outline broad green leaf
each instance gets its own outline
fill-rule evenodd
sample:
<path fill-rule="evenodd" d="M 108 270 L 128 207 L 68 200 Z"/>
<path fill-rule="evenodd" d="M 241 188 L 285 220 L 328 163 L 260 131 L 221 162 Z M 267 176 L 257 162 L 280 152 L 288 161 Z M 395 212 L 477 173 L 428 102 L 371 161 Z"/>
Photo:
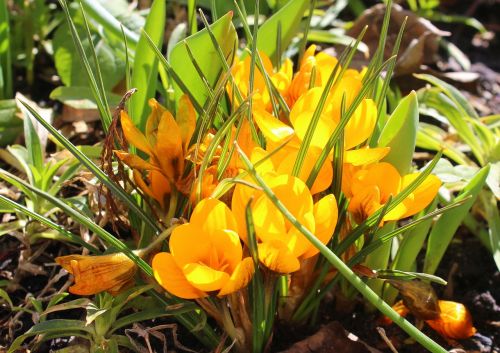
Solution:
<path fill-rule="evenodd" d="M 7 100 L 0 100 L 0 147 L 8 145 L 14 142 L 21 132 L 23 123 L 16 115 L 17 108 L 15 99 L 9 99 Z"/>
<path fill-rule="evenodd" d="M 154 52 L 150 47 L 144 33 L 141 33 L 139 41 L 137 45 L 132 74 L 131 81 L 132 88 L 137 88 L 138 91 L 133 95 L 129 101 L 129 113 L 133 121 L 143 130 L 148 115 L 150 111 L 147 103 L 149 99 L 155 96 L 158 71 L 158 60 Z M 144 30 L 153 41 L 157 48 L 162 48 L 166 14 L 166 0 L 155 0 L 152 5 L 145 24 Z"/>
<path fill-rule="evenodd" d="M 276 58 L 277 48 L 277 39 L 278 27 L 281 27 L 281 39 L 280 37 L 281 48 L 287 48 L 294 36 L 296 35 L 299 28 L 302 17 L 310 2 L 305 0 L 290 0 L 277 12 L 266 21 L 258 30 L 257 43 L 257 48 L 267 54 L 273 63 L 277 63 L 281 61 L 281 58 Z"/>
<path fill-rule="evenodd" d="M 409 95 L 402 99 L 388 120 L 381 133 L 378 142 L 378 147 L 391 147 L 389 154 L 382 160 L 390 163 L 398 170 L 401 175 L 405 175 L 409 173 L 411 167 L 413 154 L 415 148 L 419 117 L 417 95 L 413 90 Z"/>
<path fill-rule="evenodd" d="M 214 88 L 223 70 L 224 65 L 220 61 L 216 48 L 213 46 L 207 29 L 204 29 L 185 39 L 197 63 L 208 83 L 210 87 Z M 192 94 L 198 104 L 203 107 L 209 95 L 209 94 L 201 78 L 191 60 L 185 43 L 182 41 L 173 48 L 170 54 L 169 61 L 173 70 Z M 221 48 L 229 66 L 231 66 L 235 52 L 237 43 L 237 37 L 235 29 L 232 23 L 232 13 L 228 13 L 212 24 L 210 28 L 218 43 Z M 179 87 L 175 84 L 175 96 L 177 102 L 183 93 Z"/>
<path fill-rule="evenodd" d="M 7 353 L 12 353 L 16 351 L 21 345 L 25 339 L 31 336 L 42 334 L 56 334 L 61 337 L 72 335 L 73 332 L 77 332 L 91 334 L 93 333 L 93 328 L 85 325 L 85 322 L 77 320 L 54 319 L 54 320 L 47 321 L 41 322 L 33 326 L 25 333 L 16 338 L 10 347 Z"/>
<path fill-rule="evenodd" d="M 62 81 L 66 86 L 88 86 L 88 81 L 85 71 L 78 53 L 75 49 L 75 46 L 68 23 L 63 23 L 55 32 L 53 40 L 55 66 Z M 110 91 L 116 84 L 124 78 L 125 68 L 125 63 L 121 55 L 117 54 L 115 49 L 111 47 L 98 33 L 92 32 L 92 40 L 103 77 L 104 88 Z M 87 37 L 85 28 L 82 23 L 76 22 L 75 26 L 82 43 L 87 58 L 92 57 L 92 54 L 89 41 Z M 93 60 L 89 60 L 92 71 L 96 73 L 96 68 Z M 78 15 L 74 20 L 78 20 Z"/>
<path fill-rule="evenodd" d="M 470 197 L 464 204 L 442 215 L 432 228 L 427 245 L 427 250 L 425 258 L 423 272 L 433 274 L 436 270 L 444 254 L 456 231 L 474 203 L 479 193 L 485 184 L 486 179 L 490 169 L 490 165 L 482 168 L 455 199 L 455 201 L 462 200 L 465 198 Z"/>
<path fill-rule="evenodd" d="M 59 86 L 53 90 L 50 94 L 50 99 L 57 100 L 67 105 L 76 109 L 97 109 L 97 104 L 95 100 L 94 96 L 91 90 L 88 86 L 73 86 L 69 87 L 65 86 Z M 121 98 L 122 97 L 118 95 L 111 92 L 106 92 L 106 96 L 108 97 L 108 101 L 111 108 L 116 107 L 120 102 Z"/>

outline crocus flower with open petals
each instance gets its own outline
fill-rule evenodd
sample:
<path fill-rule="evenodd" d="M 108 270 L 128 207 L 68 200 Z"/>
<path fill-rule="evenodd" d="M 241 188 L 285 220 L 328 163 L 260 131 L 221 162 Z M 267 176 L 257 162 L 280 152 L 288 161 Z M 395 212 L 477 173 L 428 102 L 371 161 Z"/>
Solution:
<path fill-rule="evenodd" d="M 350 200 L 348 208 L 356 222 L 360 223 L 386 204 L 390 197 L 395 197 L 418 177 L 419 173 L 414 173 L 403 176 L 390 164 L 385 162 L 382 162 L 360 167 L 354 167 L 347 164 L 343 170 L 343 178 L 342 189 L 347 198 Z M 392 221 L 402 219 L 414 215 L 426 207 L 435 197 L 441 185 L 441 181 L 435 175 L 429 175 L 414 191 L 399 204 L 384 216 L 383 221 Z"/>
<path fill-rule="evenodd" d="M 153 99 L 149 101 L 152 111 L 146 123 L 146 130 L 144 134 L 136 127 L 125 111 L 121 111 L 121 122 L 124 135 L 128 142 L 149 156 L 149 160 L 145 161 L 137 155 L 122 151 L 115 151 L 115 153 L 123 162 L 136 171 L 134 179 L 144 192 L 153 197 L 163 206 L 165 196 L 169 193 L 172 187 L 177 187 L 176 185 L 181 180 L 185 164 L 185 158 L 191 138 L 194 132 L 196 123 L 195 111 L 188 97 L 184 96 L 180 98 L 176 121 L 171 113 Z M 148 171 L 149 185 L 143 180 L 141 175 L 139 171 Z"/>
<path fill-rule="evenodd" d="M 122 253 L 115 253 L 106 255 L 94 256 L 74 255 L 62 256 L 55 259 L 57 263 L 74 276 L 75 284 L 68 289 L 71 293 L 79 295 L 91 295 L 106 291 L 113 295 L 115 295 L 130 284 L 138 266 L 128 257 Z"/>
<path fill-rule="evenodd" d="M 317 254 L 318 250 L 301 232 L 290 223 L 263 192 L 244 184 L 238 184 L 234 190 L 232 202 L 232 209 L 236 216 L 240 227 L 239 233 L 246 243 L 247 235 L 245 228 L 245 207 L 252 197 L 251 209 L 260 261 L 271 270 L 280 273 L 291 273 L 300 269 L 300 262 Z M 314 234 L 319 240 L 325 244 L 330 240 L 336 225 L 338 212 L 335 198 L 333 194 L 328 194 L 314 204 L 309 188 L 299 178 L 284 174 L 278 175 L 272 172 L 262 173 L 262 175 L 267 184 L 279 199 L 298 221 Z"/>
<path fill-rule="evenodd" d="M 169 292 L 181 298 L 189 299 L 202 298 L 212 293 L 222 296 L 235 292 L 244 287 L 248 284 L 254 272 L 253 260 L 250 256 L 244 258 L 235 217 L 229 208 L 222 202 L 216 199 L 205 199 L 196 205 L 190 218 L 190 222 L 176 227 L 173 231 L 169 242 L 170 252 L 162 252 L 155 255 L 152 264 L 154 275 L 159 284 Z"/>

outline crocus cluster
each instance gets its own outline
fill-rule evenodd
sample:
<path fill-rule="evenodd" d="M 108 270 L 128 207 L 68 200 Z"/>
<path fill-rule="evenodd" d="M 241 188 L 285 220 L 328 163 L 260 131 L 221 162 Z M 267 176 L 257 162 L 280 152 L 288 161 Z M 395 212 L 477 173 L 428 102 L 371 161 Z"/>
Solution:
<path fill-rule="evenodd" d="M 175 116 L 153 99 L 149 102 L 152 110 L 143 133 L 135 126 L 125 111 L 121 115 L 121 123 L 126 141 L 142 152 L 141 157 L 127 151 L 116 151 L 117 157 L 131 168 L 137 187 L 156 204 L 159 212 L 166 212 L 173 192 L 179 191 L 185 201 L 182 206 L 168 212 L 181 220 L 172 232 L 163 252 L 158 252 L 152 259 L 155 280 L 171 294 L 184 299 L 199 299 L 209 296 L 221 297 L 243 290 L 250 282 L 258 266 L 278 275 L 290 275 L 292 281 L 305 262 L 318 257 L 318 250 L 278 208 L 276 204 L 255 181 L 233 148 L 235 141 L 254 166 L 261 179 L 295 219 L 325 245 L 344 225 L 338 223 L 338 204 L 332 190 L 334 179 L 333 150 L 329 153 L 313 182 L 308 187 L 308 180 L 318 159 L 326 147 L 331 136 L 341 121 L 342 111 L 351 107 L 363 86 L 365 72 L 352 69 L 342 70 L 335 58 L 323 53 L 315 54 L 316 48 L 312 45 L 305 53 L 296 73 L 290 60 L 286 60 L 277 71 L 263 52 L 259 54 L 265 74 L 255 69 L 253 92 L 250 92 L 251 57 L 236 61 L 231 72 L 233 80 L 227 85 L 227 93 L 234 110 L 246 99 L 252 99 L 252 114 L 241 118 L 211 154 L 211 160 L 206 161 L 210 145 L 214 147 L 214 130 L 194 140 L 196 113 L 188 97 L 181 97 Z M 395 167 L 383 159 L 391 150 L 386 147 L 370 147 L 368 143 L 377 123 L 377 106 L 373 99 L 363 98 L 356 107 L 343 132 L 342 196 L 347 202 L 346 223 L 359 224 L 382 208 L 418 177 L 419 173 L 401 175 Z M 429 175 L 416 189 L 383 217 L 382 222 L 392 222 L 414 215 L 430 204 L 435 197 L 441 184 L 437 176 Z M 340 75 L 341 71 L 343 76 L 335 80 L 329 91 L 310 139 L 310 122 L 324 95 L 325 87 L 331 75 Z M 248 221 L 250 216 L 257 246 L 258 262 L 254 262 L 250 250 Z M 61 260 L 62 264 L 77 276 L 76 292 L 82 277 L 81 265 Z M 235 185 L 221 195 L 214 192 L 223 178 Z M 307 153 L 298 170 L 296 164 L 302 145 L 307 140 Z M 277 95 L 288 108 L 287 112 L 276 106 Z M 218 161 L 228 159 L 227 168 L 220 172 Z M 110 288 L 116 289 L 123 281 L 114 281 Z M 200 170 L 203 161 L 207 162 L 205 170 Z M 84 290 L 77 290 L 84 295 L 89 293 Z"/>

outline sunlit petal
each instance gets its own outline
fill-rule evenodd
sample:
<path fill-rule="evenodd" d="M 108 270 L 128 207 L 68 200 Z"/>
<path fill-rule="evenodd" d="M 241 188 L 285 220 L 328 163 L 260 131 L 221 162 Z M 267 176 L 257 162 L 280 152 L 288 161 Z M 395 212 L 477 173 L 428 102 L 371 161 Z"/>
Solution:
<path fill-rule="evenodd" d="M 300 263 L 296 256 L 289 250 L 285 243 L 278 240 L 267 242 L 259 244 L 258 245 L 259 260 L 268 268 L 273 271 L 284 274 L 291 273 L 296 271 L 300 269 Z"/>
<path fill-rule="evenodd" d="M 216 230 L 221 230 L 225 229 L 237 232 L 238 228 L 235 217 L 230 209 L 222 202 L 216 199 L 210 198 L 206 199 L 203 199 L 194 209 L 190 219 L 191 224 L 195 224 L 201 228 L 207 235 Z"/>
<path fill-rule="evenodd" d="M 150 145 L 148 141 L 142 132 L 135 126 L 127 113 L 123 109 L 121 112 L 121 124 L 124 135 L 128 142 L 147 154 L 152 155 L 152 150 Z"/>
<path fill-rule="evenodd" d="M 266 140 L 277 143 L 282 143 L 288 138 L 293 135 L 294 131 L 291 127 L 283 123 L 278 119 L 266 111 L 262 109 L 254 109 L 253 114 L 256 123 L 266 139 Z"/>
<path fill-rule="evenodd" d="M 371 164 L 379 161 L 387 155 L 390 151 L 390 147 L 378 147 L 374 148 L 362 148 L 354 150 L 345 151 L 343 163 L 351 164 L 354 166 L 358 166 Z"/>
<path fill-rule="evenodd" d="M 224 263 L 227 267 L 226 272 L 233 272 L 242 259 L 242 249 L 239 237 L 237 233 L 231 230 L 224 230 L 220 229 L 215 231 L 210 234 L 210 240 L 215 251 L 215 255 L 217 256 L 217 259 L 212 259 L 212 263 L 215 260 L 220 263 Z"/>
<path fill-rule="evenodd" d="M 370 99 L 364 99 L 357 108 L 347 124 L 344 133 L 345 138 L 344 149 L 350 149 L 365 142 L 371 135 L 376 124 L 377 118 L 377 108 L 375 102 Z"/>
<path fill-rule="evenodd" d="M 155 278 L 160 285 L 170 293 L 178 297 L 186 299 L 193 299 L 205 297 L 207 294 L 191 285 L 187 280 L 183 272 L 176 264 L 171 254 L 163 252 L 155 255 L 152 262 L 152 266 Z"/>
<path fill-rule="evenodd" d="M 188 148 L 191 138 L 195 130 L 196 126 L 196 113 L 194 108 L 188 96 L 184 95 L 179 99 L 178 110 L 176 116 L 177 123 L 179 127 L 180 135 L 182 141 L 183 151 L 186 152 Z"/>
<path fill-rule="evenodd" d="M 337 223 L 338 215 L 338 209 L 336 200 L 334 194 L 330 194 L 325 196 L 317 202 L 316 202 L 314 206 L 315 231 L 315 235 L 324 245 L 331 239 Z M 302 255 L 302 259 L 308 258 L 318 253 L 318 251 L 315 247 L 311 247 L 311 249 Z"/>
<path fill-rule="evenodd" d="M 442 183 L 438 177 L 431 174 L 413 191 L 413 199 L 408 202 L 404 201 L 405 205 L 407 209 L 404 217 L 408 217 L 417 213 L 429 205 L 436 196 Z M 403 177 L 402 180 L 401 191 L 409 185 L 418 177 L 419 173 L 413 173 Z"/>
<path fill-rule="evenodd" d="M 210 292 L 219 290 L 228 282 L 230 277 L 227 273 L 210 267 L 204 264 L 192 263 L 184 266 L 182 270 L 187 280 L 190 284 L 196 288 L 205 292 Z"/>
<path fill-rule="evenodd" d="M 117 157 L 124 163 L 130 167 L 130 168 L 140 170 L 160 170 L 158 167 L 144 160 L 137 155 L 128 153 L 123 151 L 115 150 L 114 152 Z"/>
<path fill-rule="evenodd" d="M 210 252 L 212 248 L 210 237 L 205 234 L 200 226 L 191 223 L 187 223 L 179 226 L 174 229 L 171 235 L 169 243 L 171 254 L 172 254 L 177 265 L 180 268 L 189 263 L 197 263 L 199 262 L 210 263 Z"/>
<path fill-rule="evenodd" d="M 164 173 L 171 181 L 175 182 L 181 177 L 184 167 L 184 159 L 182 147 L 181 133 L 179 127 L 169 111 L 165 111 L 162 116 L 158 128 L 157 141 L 155 149 L 157 159 L 160 166 Z"/>
<path fill-rule="evenodd" d="M 235 292 L 244 287 L 247 286 L 250 281 L 251 280 L 255 270 L 254 266 L 253 259 L 249 257 L 242 260 L 237 266 L 234 270 L 231 276 L 224 286 L 223 286 L 217 296 L 223 296 Z"/>

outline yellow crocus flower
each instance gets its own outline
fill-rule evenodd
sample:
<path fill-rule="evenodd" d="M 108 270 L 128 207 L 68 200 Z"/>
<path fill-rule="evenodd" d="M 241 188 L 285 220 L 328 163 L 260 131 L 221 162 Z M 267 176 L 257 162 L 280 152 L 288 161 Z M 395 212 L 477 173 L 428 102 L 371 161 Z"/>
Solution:
<path fill-rule="evenodd" d="M 132 260 L 122 253 L 114 253 L 114 254 L 95 256 L 75 255 L 62 256 L 55 259 L 57 263 L 74 276 L 75 284 L 69 288 L 70 293 L 78 295 L 91 295 L 106 291 L 113 295 L 117 294 L 131 283 L 136 272 L 137 266 Z"/>
<path fill-rule="evenodd" d="M 172 294 L 180 298 L 191 299 L 202 298 L 213 293 L 220 297 L 237 291 L 247 285 L 253 276 L 254 270 L 252 257 L 243 257 L 243 251 L 238 232 L 238 228 L 235 217 L 230 209 L 221 201 L 209 198 L 203 200 L 196 205 L 188 223 L 176 227 L 173 231 L 169 242 L 170 252 L 162 252 L 155 255 L 152 264 L 155 278 L 162 287 Z"/>
<path fill-rule="evenodd" d="M 240 228 L 239 233 L 243 240 L 247 243 L 247 234 L 245 226 L 245 207 L 252 198 L 251 208 L 259 256 L 259 260 L 267 267 L 273 271 L 284 274 L 294 272 L 300 269 L 300 262 L 317 254 L 318 250 L 312 245 L 310 241 L 288 221 L 263 192 L 244 184 L 238 184 L 235 188 L 232 200 L 232 209 L 238 221 Z M 322 242 L 326 244 L 331 238 L 337 222 L 338 213 L 336 200 L 333 194 L 328 194 L 314 204 L 309 188 L 299 178 L 284 174 L 279 175 L 269 169 L 273 166 L 263 163 L 258 171 L 278 198 L 293 215 Z"/>
<path fill-rule="evenodd" d="M 343 174 L 342 190 L 349 200 L 348 211 L 353 215 L 355 222 L 360 223 L 386 204 L 390 197 L 395 197 L 418 177 L 419 173 L 414 173 L 403 176 L 401 176 L 395 167 L 388 163 L 384 162 L 380 162 L 360 167 L 356 167 L 351 165 L 344 165 Z M 405 218 L 414 215 L 429 205 L 436 195 L 442 182 L 435 175 L 429 175 L 412 193 L 393 209 L 384 216 L 383 221 L 393 221 Z"/>

